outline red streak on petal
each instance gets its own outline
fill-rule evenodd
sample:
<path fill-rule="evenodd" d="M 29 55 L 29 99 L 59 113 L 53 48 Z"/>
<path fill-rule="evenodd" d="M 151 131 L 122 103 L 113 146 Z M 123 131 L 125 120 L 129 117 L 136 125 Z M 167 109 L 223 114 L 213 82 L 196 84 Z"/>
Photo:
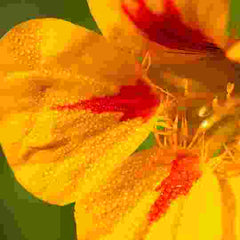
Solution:
<path fill-rule="evenodd" d="M 148 214 L 148 219 L 150 224 L 156 221 L 162 216 L 166 213 L 172 201 L 183 195 L 187 195 L 193 185 L 201 176 L 201 172 L 199 168 L 199 160 L 198 156 L 189 155 L 189 152 L 181 152 L 177 154 L 176 159 L 172 161 L 172 165 L 170 173 L 161 183 L 155 190 L 160 192 L 160 195 L 153 205 L 152 205 L 149 213 Z"/>
<path fill-rule="evenodd" d="M 169 48 L 174 49 L 184 50 L 203 51 L 219 51 L 220 49 L 205 36 L 200 29 L 194 29 L 186 25 L 182 20 L 181 14 L 179 10 L 175 5 L 173 0 L 162 0 L 164 3 L 164 9 L 162 13 L 153 13 L 147 6 L 144 0 L 137 0 L 137 8 L 131 11 L 126 4 L 122 3 L 122 7 L 123 11 L 127 14 L 130 19 L 142 32 L 146 34 L 149 39 Z"/>
<path fill-rule="evenodd" d="M 59 110 L 59 111 L 66 110 L 89 110 L 93 113 L 100 114 L 106 112 L 122 112 L 123 114 L 120 121 L 124 121 L 138 117 L 142 117 L 146 121 L 155 111 L 160 102 L 159 99 L 149 86 L 143 80 L 139 79 L 137 81 L 137 85 L 133 85 L 121 86 L 119 93 L 113 96 L 94 97 L 91 99 L 85 100 L 81 100 L 74 104 L 68 104 L 61 106 L 52 107 L 52 109 Z"/>

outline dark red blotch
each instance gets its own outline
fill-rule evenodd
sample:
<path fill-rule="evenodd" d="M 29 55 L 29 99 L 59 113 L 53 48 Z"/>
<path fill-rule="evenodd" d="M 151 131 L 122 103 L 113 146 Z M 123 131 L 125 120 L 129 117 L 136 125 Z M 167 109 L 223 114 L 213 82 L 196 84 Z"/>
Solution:
<path fill-rule="evenodd" d="M 121 86 L 120 90 L 117 94 L 112 96 L 94 97 L 90 99 L 86 100 L 82 100 L 74 104 L 66 104 L 62 106 L 56 106 L 51 108 L 59 111 L 66 110 L 89 110 L 93 113 L 100 114 L 106 112 L 119 112 L 123 113 L 122 117 L 121 117 L 120 121 L 125 121 L 129 119 L 133 119 L 137 117 L 140 117 L 146 120 L 154 113 L 160 101 L 156 94 L 152 91 L 151 87 L 145 83 L 142 79 L 137 79 L 137 85 L 133 85 Z"/>
<path fill-rule="evenodd" d="M 172 201 L 183 195 L 187 195 L 193 185 L 201 176 L 201 172 L 199 168 L 199 157 L 197 156 L 191 155 L 187 152 L 178 152 L 176 159 L 172 161 L 172 166 L 169 174 L 161 183 L 155 190 L 160 192 L 159 197 L 151 207 L 150 211 L 148 214 L 148 219 L 151 224 L 156 221 L 162 216 L 166 213 Z"/>
<path fill-rule="evenodd" d="M 175 5 L 173 0 L 162 0 L 164 5 L 164 9 L 162 13 L 153 13 L 147 6 L 144 0 L 137 0 L 137 7 L 134 11 L 129 9 L 127 5 L 123 3 L 122 6 L 123 11 L 127 14 L 129 18 L 149 39 L 169 48 L 174 49 L 182 50 L 203 51 L 221 51 L 213 42 L 204 35 L 200 29 L 194 29 L 187 25 L 182 21 L 181 13 Z"/>

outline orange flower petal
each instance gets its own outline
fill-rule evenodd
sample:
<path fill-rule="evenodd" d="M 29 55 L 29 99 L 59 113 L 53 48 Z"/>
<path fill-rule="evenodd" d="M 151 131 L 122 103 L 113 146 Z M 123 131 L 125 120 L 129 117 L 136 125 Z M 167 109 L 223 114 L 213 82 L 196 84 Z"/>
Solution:
<path fill-rule="evenodd" d="M 222 90 L 224 89 L 228 81 L 235 78 L 235 71 L 234 67 L 229 60 L 225 58 L 222 51 L 211 54 L 199 51 L 195 52 L 183 50 L 170 49 L 148 39 L 129 19 L 122 9 L 122 3 L 124 3 L 129 7 L 131 12 L 135 11 L 139 1 L 104 0 L 100 1 L 96 0 L 88 0 L 89 6 L 92 14 L 99 26 L 103 34 L 111 43 L 124 50 L 124 49 L 137 56 L 143 56 L 148 49 L 152 59 L 149 71 L 149 75 L 154 81 L 156 85 L 166 88 L 172 93 L 178 96 L 183 95 L 186 77 L 189 81 L 189 87 L 188 105 L 195 107 L 193 115 L 197 115 L 197 111 L 204 105 L 212 100 L 214 96 L 225 97 Z M 216 5 L 214 0 L 208 1 L 197 1 L 186 4 L 183 0 L 175 1 L 177 9 L 181 12 L 182 22 L 188 27 L 197 28 L 205 38 L 221 47 L 225 47 L 224 38 L 226 22 L 224 19 L 228 16 L 228 1 L 219 1 Z M 161 13 L 162 1 L 150 0 L 144 0 L 153 14 Z M 217 22 L 218 28 L 213 27 L 216 23 L 215 18 L 221 19 Z M 215 81 L 209 81 L 209 79 L 215 79 Z M 211 18 L 210 23 L 207 17 Z M 212 8 L 210 12 L 206 10 Z M 216 17 L 213 19 L 211 14 Z M 217 18 L 216 15 L 222 16 Z M 176 29 L 172 30 L 171 31 L 177 31 Z"/>
<path fill-rule="evenodd" d="M 114 1 L 108 0 L 99 1 L 97 0 L 87 0 L 92 14 L 100 29 L 104 36 L 112 42 L 117 47 L 127 51 L 131 54 L 133 54 L 138 57 L 142 57 L 146 52 L 146 51 L 150 49 L 153 59 L 153 63 L 164 64 L 184 64 L 182 63 L 198 59 L 204 56 L 204 54 L 183 54 L 183 52 L 175 51 L 169 51 L 169 49 L 151 41 L 142 34 L 134 25 L 128 18 L 126 14 L 124 13 L 121 5 L 123 1 L 119 0 Z M 107 14 L 102 15 L 103 12 Z"/>
<path fill-rule="evenodd" d="M 187 197 L 183 197 L 173 202 L 169 210 L 164 217 L 160 218 L 160 220 L 154 224 L 147 238 L 145 239 L 152 240 L 159 239 L 160 235 L 164 239 L 191 240 L 195 239 L 199 240 L 210 239 L 221 239 L 222 234 L 221 217 L 221 197 L 220 188 L 218 182 L 216 178 L 213 174 L 209 172 L 205 172 L 199 180 L 193 187 Z"/>
<path fill-rule="evenodd" d="M 222 222 L 226 224 L 225 233 L 227 237 L 227 239 L 232 240 L 239 240 L 240 238 L 240 196 L 239 185 L 240 177 L 233 177 L 228 179 L 224 181 L 222 185 L 223 187 L 223 194 L 225 194 L 225 214 L 226 222 Z"/>
<path fill-rule="evenodd" d="M 113 42 L 137 54 L 142 51 L 145 52 L 146 48 L 150 48 L 154 56 L 154 60 L 160 63 L 168 63 L 177 64 L 187 62 L 198 59 L 205 56 L 205 53 L 186 54 L 190 51 L 169 51 L 168 44 L 174 40 L 176 44 L 176 34 L 180 32 L 184 35 L 183 30 L 177 28 L 177 24 L 170 25 L 168 22 L 163 26 L 170 26 L 164 31 L 156 25 L 156 35 L 162 36 L 158 45 L 154 41 L 151 37 L 148 45 L 146 41 L 148 38 L 145 31 L 143 31 L 132 24 L 133 18 L 138 8 L 140 9 L 140 16 L 145 18 L 138 21 L 142 24 L 147 21 L 149 15 L 145 14 L 144 9 L 148 9 L 149 12 L 157 17 L 165 11 L 164 4 L 162 4 L 157 0 L 118 0 L 114 1 L 106 0 L 101 1 L 93 0 L 88 0 L 89 6 L 92 14 L 103 34 L 105 36 Z M 228 14 L 229 2 L 221 0 L 216 5 L 214 0 L 208 1 L 199 1 L 191 2 L 191 5 L 185 3 L 187 2 L 181 0 L 177 1 L 174 1 L 176 6 L 180 13 L 182 26 L 186 26 L 186 29 L 199 30 L 202 34 L 203 38 L 210 39 L 209 41 L 224 48 L 227 40 L 227 38 L 225 31 L 228 19 Z M 162 40 L 174 30 L 174 34 L 164 45 Z M 149 20 L 149 22 L 156 23 L 156 20 Z M 190 41 L 185 39 L 184 44 Z M 102 12 L 106 12 L 107 14 L 103 16 Z M 201 40 L 199 40 L 199 45 L 201 45 Z M 208 11 L 210 7 L 212 11 Z M 124 9 L 128 11 L 124 13 Z M 150 27 L 154 27 L 152 23 Z M 173 19 L 171 16 L 169 19 Z M 218 19 L 216 24 L 216 18 Z"/>
<path fill-rule="evenodd" d="M 174 0 L 163 0 L 162 3 L 161 10 L 155 11 L 150 9 L 145 0 L 139 0 L 134 2 L 134 8 L 129 4 L 124 2 L 122 5 L 123 10 L 127 15 L 132 22 L 145 34 L 147 38 L 171 49 L 187 50 L 198 51 L 217 51 L 218 47 L 209 39 L 204 35 L 200 29 L 196 27 L 194 28 L 190 26 L 186 23 L 184 23 L 182 15 L 176 4 Z"/>
<path fill-rule="evenodd" d="M 117 46 L 127 51 L 132 54 L 136 54 L 137 55 L 142 56 L 142 52 L 147 49 L 147 39 L 141 36 L 138 31 L 134 26 L 134 25 L 129 22 L 129 20 L 122 10 L 121 7 L 121 0 L 114 0 L 116 1 L 106 0 L 101 1 L 93 0 L 88 0 L 88 4 L 92 14 L 100 29 L 104 36 L 111 40 Z"/>
<path fill-rule="evenodd" d="M 226 57 L 227 57 L 231 60 L 238 62 L 240 62 L 240 41 L 238 41 L 232 45 L 226 52 Z"/>
<path fill-rule="evenodd" d="M 96 191 L 91 193 L 83 199 L 78 199 L 75 208 L 75 217 L 77 228 L 78 239 L 102 239 L 106 240 L 115 239 L 138 240 L 148 239 L 150 240 L 162 238 L 165 239 L 186 239 L 190 240 L 195 239 L 221 239 L 221 194 L 217 179 L 213 174 L 206 172 L 193 187 L 190 192 L 186 197 L 181 197 L 173 201 L 166 213 L 156 222 L 151 224 L 148 219 L 148 214 L 152 205 L 158 197 L 159 193 L 155 191 L 156 186 L 168 175 L 170 169 L 168 165 L 161 164 L 165 158 L 174 158 L 174 152 L 167 151 L 162 155 L 157 155 L 157 147 L 154 148 L 137 153 L 130 157 L 117 168 L 109 178 L 105 185 Z"/>
<path fill-rule="evenodd" d="M 155 189 L 158 184 L 168 173 L 170 165 L 163 165 L 162 162 L 167 158 L 174 158 L 174 152 L 165 152 L 169 155 L 162 154 L 164 155 L 158 157 L 157 152 L 157 147 L 136 153 L 121 163 L 109 177 L 106 182 L 105 185 L 88 194 L 83 198 L 77 199 L 75 207 L 75 217 L 77 228 L 78 239 L 107 239 L 120 239 L 133 240 L 144 239 L 144 236 L 148 233 L 150 226 L 148 219 L 148 213 L 152 204 L 153 204 L 159 194 Z"/>
<path fill-rule="evenodd" d="M 143 83 L 136 78 L 134 66 L 135 59 L 111 45 L 102 37 L 81 27 L 59 19 L 39 19 L 25 22 L 13 28 L 0 42 L 1 55 L 0 62 L 1 85 L 0 106 L 1 117 L 0 128 L 0 137 L 3 148 L 9 163 L 13 170 L 17 179 L 25 188 L 36 196 L 51 203 L 62 205 L 74 201 L 76 197 L 75 192 L 79 185 L 83 187 L 82 194 L 89 192 L 100 184 L 104 184 L 104 180 L 111 171 L 136 149 L 147 136 L 155 121 L 153 116 L 158 104 L 155 94 L 149 86 Z M 104 170 L 104 174 L 95 174 Z"/>

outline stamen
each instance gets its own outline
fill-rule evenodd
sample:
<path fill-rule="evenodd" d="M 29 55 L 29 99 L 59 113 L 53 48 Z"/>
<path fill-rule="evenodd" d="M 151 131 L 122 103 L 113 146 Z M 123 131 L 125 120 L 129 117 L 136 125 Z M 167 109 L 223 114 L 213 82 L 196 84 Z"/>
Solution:
<path fill-rule="evenodd" d="M 202 132 L 200 128 L 198 128 L 197 131 L 194 136 L 192 140 L 188 146 L 187 149 L 191 149 L 193 146 L 197 141 L 200 136 L 202 136 Z"/>
<path fill-rule="evenodd" d="M 167 133 L 165 131 L 165 134 L 163 134 L 164 142 L 164 146 L 167 147 Z M 166 129 L 164 130 L 166 131 Z M 169 135 L 170 135 L 170 134 L 169 133 Z"/>
<path fill-rule="evenodd" d="M 174 132 L 172 137 L 174 145 L 175 151 L 177 149 L 178 145 L 178 115 L 177 113 L 175 120 L 174 121 L 173 128 Z"/>
<path fill-rule="evenodd" d="M 151 58 L 150 53 L 151 52 L 147 51 L 143 59 L 142 64 L 142 68 L 144 71 L 145 75 L 147 75 L 147 73 L 151 65 Z"/>
<path fill-rule="evenodd" d="M 236 160 L 233 155 L 229 149 L 224 142 L 223 145 L 224 149 L 225 148 L 227 154 L 228 152 L 228 154 L 231 158 L 233 161 L 234 162 L 236 162 Z"/>
<path fill-rule="evenodd" d="M 166 91 L 162 88 L 152 83 L 152 82 L 146 75 L 144 78 L 147 82 L 149 85 L 165 94 L 168 96 L 169 96 L 174 100 L 172 101 L 177 101 L 176 97 L 167 91 Z"/>
<path fill-rule="evenodd" d="M 207 149 L 205 141 L 205 133 L 203 133 L 202 137 L 201 156 L 200 160 L 201 164 L 202 164 L 206 163 L 207 159 L 207 153 L 206 149 Z"/>
<path fill-rule="evenodd" d="M 152 87 L 154 88 L 152 89 L 158 90 L 167 95 L 167 97 L 170 96 L 173 100 L 171 101 L 176 101 L 176 97 L 167 91 L 166 91 L 162 88 L 156 85 L 149 79 L 148 75 L 148 71 L 151 65 L 151 56 L 149 51 L 147 51 L 144 57 L 142 62 L 140 71 L 140 75 L 145 82 Z"/>
<path fill-rule="evenodd" d="M 224 116 L 230 114 L 234 114 L 230 110 L 235 109 L 236 105 L 239 104 L 237 100 L 230 100 L 234 85 L 230 83 L 227 86 L 227 103 L 223 106 L 219 105 L 217 96 L 212 102 L 214 112 L 210 117 L 202 122 L 187 148 L 187 141 L 189 136 L 188 129 L 188 125 L 185 111 L 182 112 L 181 119 L 181 126 L 178 130 L 179 115 L 178 111 L 174 120 L 175 121 L 169 121 L 168 117 L 168 111 L 166 111 L 167 117 L 161 119 L 168 119 L 168 120 L 164 126 L 164 131 L 156 131 L 157 136 L 163 135 L 164 144 L 159 144 L 160 148 L 162 147 L 166 148 L 168 143 L 177 154 L 176 159 L 172 161 L 172 166 L 169 175 L 159 184 L 155 190 L 160 192 L 160 195 L 151 207 L 148 215 L 148 219 L 150 224 L 156 221 L 166 213 L 171 203 L 180 196 L 188 194 L 192 186 L 201 176 L 206 169 L 210 169 L 220 176 L 229 177 L 240 173 L 240 164 L 236 159 L 236 153 L 234 149 L 240 152 L 240 149 L 238 145 L 238 138 L 234 143 L 232 148 L 223 143 L 225 149 L 224 153 L 216 157 L 209 158 L 209 153 L 212 142 L 205 140 L 206 134 L 209 129 Z M 189 94 L 188 87 L 188 83 L 186 80 L 185 89 L 185 95 Z M 194 146 L 198 147 L 197 154 L 193 154 L 194 150 L 190 150 Z M 178 147 L 183 148 L 181 151 L 177 150 Z M 230 157 L 231 162 L 225 160 Z"/>
<path fill-rule="evenodd" d="M 181 127 L 182 143 L 182 147 L 185 148 L 187 147 L 188 129 L 188 126 L 186 118 L 186 113 L 184 110 L 183 114 Z"/>
<path fill-rule="evenodd" d="M 234 83 L 230 83 L 230 81 L 227 85 L 227 99 L 229 99 L 230 98 L 232 93 L 234 89 Z"/>
<path fill-rule="evenodd" d="M 210 107 L 204 106 L 202 107 L 201 107 L 198 113 L 198 116 L 202 118 L 208 117 L 212 112 L 211 111 L 209 108 Z"/>
<path fill-rule="evenodd" d="M 189 95 L 189 83 L 188 79 L 185 79 L 184 93 L 184 95 L 185 97 Z"/>
<path fill-rule="evenodd" d="M 163 146 L 159 138 L 159 134 L 155 132 L 155 131 L 154 129 L 154 134 L 156 141 L 160 148 L 163 148 Z"/>
<path fill-rule="evenodd" d="M 215 110 L 219 108 L 218 97 L 217 96 L 213 99 L 212 104 L 213 111 L 214 109 L 215 111 L 217 111 Z"/>

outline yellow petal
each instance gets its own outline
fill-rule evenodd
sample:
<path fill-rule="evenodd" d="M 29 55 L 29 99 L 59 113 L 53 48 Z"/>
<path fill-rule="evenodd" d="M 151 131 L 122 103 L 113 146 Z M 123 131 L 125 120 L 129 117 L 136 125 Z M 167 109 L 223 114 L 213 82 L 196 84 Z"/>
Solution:
<path fill-rule="evenodd" d="M 147 44 L 147 39 L 145 39 L 141 36 L 136 28 L 129 21 L 126 15 L 122 12 L 121 7 L 121 0 L 112 1 L 108 0 L 99 1 L 95 0 L 88 0 L 88 4 L 92 14 L 100 29 L 104 36 L 105 36 L 109 39 L 120 48 L 124 49 L 124 51 L 128 51 L 129 53 L 138 55 L 142 56 L 144 50 L 146 50 Z M 102 14 L 104 11 L 104 15 Z"/>
<path fill-rule="evenodd" d="M 192 6 L 192 9 L 187 6 L 186 1 L 179 0 L 179 5 L 183 10 L 183 14 L 187 22 L 193 23 L 196 22 L 205 35 L 213 39 L 216 44 L 222 48 L 225 47 L 228 39 L 228 35 L 226 33 L 228 23 L 229 19 L 229 15 L 230 9 L 229 11 L 231 0 L 218 0 L 217 2 L 214 0 L 205 1 L 199 0 L 195 0 L 191 2 Z M 191 18 L 194 14 L 197 20 Z M 190 13 L 192 10 L 192 14 Z"/>
<path fill-rule="evenodd" d="M 193 189 L 186 201 L 185 206 L 183 210 L 183 217 L 181 225 L 179 232 L 179 240 L 182 239 L 221 239 L 222 232 L 221 225 L 221 197 L 219 185 L 216 177 L 212 173 L 208 172 L 203 177 L 199 182 Z"/>
<path fill-rule="evenodd" d="M 222 203 L 222 228 L 223 234 L 222 239 L 232 240 L 236 240 L 239 239 L 239 225 L 239 208 L 237 205 L 239 204 L 239 200 L 237 196 L 238 192 L 238 184 L 239 178 L 235 178 L 235 180 L 229 179 L 219 179 L 220 189 L 221 187 Z M 236 187 L 233 186 L 235 185 Z"/>
<path fill-rule="evenodd" d="M 224 182 L 223 189 L 223 194 L 225 194 L 225 206 L 226 204 L 225 211 L 226 215 L 225 228 L 227 239 L 232 240 L 239 240 L 240 238 L 240 195 L 239 184 L 240 178 L 238 177 L 233 177 L 228 179 Z"/>
<path fill-rule="evenodd" d="M 67 137 L 63 131 L 62 140 L 53 139 L 43 145 L 33 145 L 31 136 L 26 137 L 22 142 L 18 157 L 15 161 L 19 160 L 19 164 L 15 163 L 12 168 L 18 181 L 29 191 L 38 197 L 51 203 L 63 205 L 76 199 L 76 190 L 79 184 L 82 196 L 92 191 L 100 185 L 104 184 L 107 177 L 115 167 L 119 164 L 139 146 L 149 133 L 151 124 L 142 124 L 139 120 L 131 121 L 121 124 L 114 124 L 106 129 L 104 129 L 104 124 L 93 120 L 98 132 L 101 128 L 101 133 L 95 133 L 90 137 L 83 138 L 83 132 L 78 130 L 78 128 L 71 126 L 72 129 Z M 94 119 L 93 116 L 85 115 L 80 117 L 81 121 L 86 121 L 86 124 L 78 124 L 79 127 L 87 129 L 88 126 L 91 126 L 87 119 Z M 3 143 L 3 149 L 7 156 L 11 148 Z M 32 131 L 48 131 L 48 126 L 35 129 Z M 92 129 L 88 128 L 88 132 L 90 136 Z M 40 135 L 40 140 L 39 144 L 42 144 Z M 39 125 L 36 122 L 36 127 Z M 57 130 L 56 128 L 50 130 Z"/>
<path fill-rule="evenodd" d="M 169 49 L 149 40 L 143 36 L 142 32 L 137 29 L 122 10 L 121 6 L 122 0 L 114 0 L 116 1 L 106 0 L 101 1 L 95 0 L 88 0 L 88 2 L 91 12 L 101 31 L 110 41 L 118 47 L 124 49 L 130 53 L 142 57 L 149 48 L 152 54 L 153 62 L 160 64 L 183 64 L 183 63 L 198 59 L 204 55 L 198 54 L 184 54 L 177 51 L 169 51 Z M 102 15 L 103 12 L 107 14 Z"/>
<path fill-rule="evenodd" d="M 158 156 L 157 151 L 157 147 L 154 148 L 136 153 L 121 163 L 107 180 L 106 184 L 83 198 L 77 199 L 75 207 L 75 218 L 76 222 L 78 239 L 92 239 L 111 240 L 115 239 L 136 240 L 144 239 L 150 228 L 148 220 L 148 214 L 151 206 L 159 195 L 159 193 L 155 191 L 155 187 L 159 184 L 169 171 L 170 165 L 162 164 L 166 158 L 174 158 L 174 151 L 166 151 L 163 155 Z"/>
<path fill-rule="evenodd" d="M 51 203 L 63 205 L 75 200 L 75 190 L 79 184 L 82 188 L 82 193 L 92 191 L 98 184 L 102 184 L 109 173 L 138 147 L 147 136 L 153 125 L 154 120 L 151 116 L 147 122 L 140 117 L 134 117 L 122 120 L 123 115 L 121 111 L 104 112 L 97 113 L 87 109 L 71 109 L 71 106 L 80 101 L 86 101 L 94 98 L 117 95 L 121 90 L 122 86 L 130 86 L 134 88 L 137 84 L 134 65 L 135 59 L 109 44 L 103 37 L 71 23 L 58 19 L 37 19 L 22 23 L 13 28 L 0 42 L 0 73 L 1 77 L 0 92 L 0 140 L 9 163 L 13 170 L 17 179 L 25 188 L 36 196 Z M 104 174 L 96 174 L 95 169 L 105 169 Z M 52 106 L 66 105 L 66 109 L 57 109 Z"/>
<path fill-rule="evenodd" d="M 153 240 L 161 238 L 171 240 L 175 239 L 180 240 L 200 240 L 209 239 L 220 240 L 222 235 L 221 222 L 221 195 L 218 182 L 215 176 L 211 172 L 206 172 L 192 188 L 188 196 L 179 199 L 172 203 L 168 212 L 158 222 L 153 225 L 152 230 L 149 234 L 147 240 Z"/>
<path fill-rule="evenodd" d="M 104 94 L 114 94 L 117 90 L 118 86 L 131 84 L 130 80 L 135 77 L 135 70 L 133 66 L 135 59 L 107 43 L 106 40 L 99 35 L 86 29 L 63 20 L 50 18 L 48 19 L 37 19 L 24 22 L 18 25 L 11 30 L 1 39 L 0 48 L 1 55 L 0 60 L 0 72 L 1 76 L 0 101 L 6 103 L 1 105 L 0 112 L 4 110 L 8 112 L 12 109 L 16 109 L 16 99 L 18 102 L 17 108 L 34 109 L 39 103 L 46 91 L 58 90 L 58 94 L 61 94 L 70 101 L 74 102 L 80 96 L 87 93 L 88 97 L 95 96 L 101 96 Z M 85 83 L 85 87 L 77 88 L 80 79 Z M 71 99 L 67 94 L 71 89 Z M 64 33 L 61 29 L 65 29 Z"/>
<path fill-rule="evenodd" d="M 206 53 L 196 52 L 192 54 L 188 52 L 164 47 L 152 41 L 145 44 L 146 40 L 142 33 L 135 27 L 122 11 L 121 3 L 125 2 L 134 8 L 134 4 L 139 1 L 104 0 L 100 1 L 96 0 L 88 0 L 89 7 L 94 18 L 98 24 L 103 34 L 107 38 L 118 47 L 129 51 L 138 56 L 144 57 L 146 50 L 150 51 L 152 65 L 149 70 L 149 75 L 157 85 L 168 90 L 174 94 L 178 95 L 184 91 L 184 84 L 182 79 L 188 78 L 190 87 L 188 99 L 189 105 L 195 106 L 194 115 L 206 102 L 210 102 L 215 95 L 225 97 L 223 91 L 228 81 L 235 77 L 235 70 L 229 60 L 225 59 L 222 53 L 215 55 L 213 53 L 214 58 L 207 57 Z M 175 2 L 182 13 L 184 22 L 187 24 L 200 25 L 199 28 L 217 44 L 223 47 L 225 27 L 226 24 L 224 19 L 227 17 L 228 1 L 218 1 L 218 4 L 213 4 L 214 0 L 208 1 L 196 1 L 186 4 L 185 1 L 180 0 Z M 163 1 L 155 0 L 144 0 L 149 6 L 151 10 L 155 11 L 161 9 Z M 217 23 L 218 27 L 212 27 L 215 23 L 216 15 L 221 15 L 221 20 Z M 210 78 L 219 79 L 216 81 L 208 81 Z M 214 8 L 210 11 L 208 11 L 209 8 Z M 193 99 L 197 100 L 192 104 Z M 213 13 L 213 18 L 209 12 Z M 209 23 L 208 16 L 211 20 Z M 102 14 L 104 11 L 106 14 Z M 175 29 L 170 31 L 176 31 Z"/>
<path fill-rule="evenodd" d="M 238 41 L 232 45 L 226 52 L 226 57 L 230 59 L 231 60 L 238 62 L 240 61 L 240 42 Z"/>
<path fill-rule="evenodd" d="M 183 54 L 183 51 L 169 50 L 170 48 L 161 46 L 151 41 L 146 45 L 145 35 L 138 29 L 136 27 L 126 15 L 120 5 L 124 3 L 134 12 L 140 2 L 144 2 L 153 11 L 151 12 L 158 14 L 163 12 L 163 3 L 168 1 L 148 0 L 141 1 L 139 0 L 118 0 L 114 1 L 108 0 L 99 1 L 95 0 L 87 0 L 92 14 L 103 34 L 105 36 L 112 41 L 124 48 L 139 54 L 139 52 L 145 52 L 146 48 L 150 49 L 154 56 L 154 61 L 163 64 L 169 63 L 176 64 L 176 63 L 180 64 L 194 60 L 197 60 L 206 54 Z M 187 24 L 190 28 L 199 29 L 213 42 L 222 47 L 225 46 L 226 39 L 225 30 L 228 19 L 228 9 L 229 1 L 218 1 L 218 4 L 214 4 L 214 0 L 208 1 L 201 1 L 197 0 L 191 3 L 191 5 L 185 3 L 187 2 L 180 0 L 175 2 L 177 8 L 179 8 L 183 22 Z M 168 31 L 173 32 L 178 31 L 176 24 L 173 24 L 169 23 L 171 29 Z M 162 30 L 156 30 L 160 35 Z M 216 15 L 219 21 L 216 24 Z M 209 8 L 211 8 L 211 14 L 209 14 Z M 102 14 L 104 11 L 106 14 Z"/>

